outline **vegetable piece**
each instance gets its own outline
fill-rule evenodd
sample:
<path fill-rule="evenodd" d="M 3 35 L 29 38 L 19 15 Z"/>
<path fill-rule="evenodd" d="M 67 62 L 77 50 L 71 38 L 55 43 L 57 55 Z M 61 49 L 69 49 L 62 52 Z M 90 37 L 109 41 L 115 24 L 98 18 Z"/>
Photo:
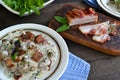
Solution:
<path fill-rule="evenodd" d="M 58 32 L 62 32 L 68 30 L 70 28 L 67 21 L 66 17 L 56 16 L 54 16 L 55 20 L 60 23 L 63 24 L 57 28 L 56 31 Z"/>
<path fill-rule="evenodd" d="M 120 4 L 120 0 L 115 0 L 113 1 L 117 4 Z"/>
<path fill-rule="evenodd" d="M 64 17 L 58 16 L 54 16 L 54 17 L 58 22 L 63 24 L 67 23 L 67 19 Z"/>
<path fill-rule="evenodd" d="M 43 56 L 43 54 L 42 53 L 37 51 L 36 54 L 35 52 L 32 58 L 35 62 L 39 62 L 39 61 Z"/>
<path fill-rule="evenodd" d="M 11 58 L 14 62 L 17 57 L 18 53 L 13 53 L 15 54 L 11 55 Z"/>
<path fill-rule="evenodd" d="M 35 38 L 35 42 L 38 43 L 42 43 L 44 40 L 43 36 L 40 34 L 41 35 L 37 35 Z"/>
<path fill-rule="evenodd" d="M 116 24 L 110 24 L 110 28 L 108 30 L 109 34 L 112 35 L 116 35 L 117 33 L 117 31 Z"/>
<path fill-rule="evenodd" d="M 18 55 L 19 56 L 20 56 L 26 53 L 27 52 L 23 50 L 19 50 Z"/>
<path fill-rule="evenodd" d="M 34 34 L 30 32 L 26 32 L 26 34 L 28 38 L 28 39 L 33 41 L 35 37 L 35 35 Z"/>
<path fill-rule="evenodd" d="M 20 40 L 16 40 L 18 41 L 15 41 L 14 45 L 18 48 L 20 48 L 21 47 Z"/>
<path fill-rule="evenodd" d="M 14 4 L 12 0 L 1 0 L 3 1 L 10 7 L 12 8 Z"/>
<path fill-rule="evenodd" d="M 17 58 L 18 54 L 18 48 L 16 48 L 12 51 L 11 56 L 11 58 L 14 62 L 16 58 Z"/>
<path fill-rule="evenodd" d="M 62 32 L 68 30 L 70 28 L 68 24 L 64 24 L 62 25 L 59 27 L 58 27 L 56 31 L 58 32 Z"/>
<path fill-rule="evenodd" d="M 8 68 L 10 68 L 14 66 L 13 61 L 9 58 L 8 57 L 5 61 L 5 65 L 6 64 Z"/>
<path fill-rule="evenodd" d="M 19 74 L 20 75 L 16 75 L 15 73 L 14 78 L 16 80 L 18 80 L 23 76 Z"/>
<path fill-rule="evenodd" d="M 40 14 L 39 9 L 42 8 L 43 8 L 43 4 L 49 0 L 2 0 L 5 4 L 14 10 L 19 12 L 20 16 L 22 16 L 26 13 L 24 12 L 28 12 L 30 15 L 31 10 L 32 10 L 37 14 L 39 15 Z"/>
<path fill-rule="evenodd" d="M 52 52 L 48 52 L 48 54 L 47 54 L 49 58 L 52 58 L 53 54 Z"/>

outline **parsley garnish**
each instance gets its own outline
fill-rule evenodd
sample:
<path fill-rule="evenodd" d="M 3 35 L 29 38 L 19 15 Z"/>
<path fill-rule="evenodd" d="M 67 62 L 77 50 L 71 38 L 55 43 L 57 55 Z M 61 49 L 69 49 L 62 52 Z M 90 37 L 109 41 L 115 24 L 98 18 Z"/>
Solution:
<path fill-rule="evenodd" d="M 69 29 L 69 25 L 68 24 L 64 24 L 62 25 L 59 27 L 58 27 L 56 31 L 58 32 L 62 32 L 68 30 Z"/>
<path fill-rule="evenodd" d="M 57 16 L 53 17 L 60 23 L 65 24 L 67 23 L 67 21 L 66 17 Z"/>
<path fill-rule="evenodd" d="M 68 30 L 70 28 L 67 21 L 66 17 L 56 16 L 54 16 L 55 20 L 60 23 L 61 23 L 61 27 L 60 25 L 56 30 L 58 32 L 62 32 Z"/>
<path fill-rule="evenodd" d="M 16 58 L 17 58 L 18 54 L 17 52 L 13 54 L 12 53 L 11 58 L 14 62 Z"/>

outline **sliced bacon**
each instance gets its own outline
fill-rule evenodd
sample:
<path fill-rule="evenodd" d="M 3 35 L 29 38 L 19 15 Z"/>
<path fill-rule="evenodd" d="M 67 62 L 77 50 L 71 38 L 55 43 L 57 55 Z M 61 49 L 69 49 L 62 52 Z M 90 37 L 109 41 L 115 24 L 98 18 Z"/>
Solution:
<path fill-rule="evenodd" d="M 28 40 L 28 36 L 25 34 L 21 34 L 20 39 L 24 42 L 26 42 Z"/>
<path fill-rule="evenodd" d="M 69 11 L 73 14 L 71 15 L 70 16 L 74 15 L 72 16 L 74 16 L 74 18 L 78 17 L 82 17 L 86 14 L 82 11 L 84 10 L 78 9 L 74 9 L 71 11 Z"/>
<path fill-rule="evenodd" d="M 107 41 L 109 41 L 111 38 L 109 35 L 108 29 L 110 28 L 110 24 L 109 21 L 105 21 L 107 22 L 98 23 L 100 24 L 90 25 L 84 26 L 80 26 L 79 29 L 81 32 L 82 33 L 86 36 L 89 34 L 92 34 L 93 35 L 92 39 L 97 42 L 104 43 Z"/>
<path fill-rule="evenodd" d="M 20 62 L 21 61 L 20 57 L 17 57 L 15 60 L 15 62 Z"/>
<path fill-rule="evenodd" d="M 23 55 L 23 53 L 24 55 L 26 51 L 22 50 L 19 50 L 18 55 L 19 56 Z"/>
<path fill-rule="evenodd" d="M 28 32 L 22 34 L 21 36 L 21 40 L 25 42 L 28 40 L 32 40 L 33 41 L 35 37 L 36 36 L 32 33 L 28 31 Z"/>
<path fill-rule="evenodd" d="M 39 62 L 39 61 L 43 56 L 43 54 L 42 53 L 37 51 L 36 54 L 35 52 L 32 58 L 35 62 Z"/>
<path fill-rule="evenodd" d="M 95 28 L 93 25 L 90 25 L 86 26 L 80 26 L 79 29 L 81 32 L 82 33 L 86 35 L 87 36 L 89 34 L 94 34 L 96 32 L 97 28 L 97 25 Z"/>
<path fill-rule="evenodd" d="M 85 14 L 96 14 L 95 10 L 92 8 L 87 8 L 84 10 Z"/>
<path fill-rule="evenodd" d="M 33 41 L 35 37 L 35 35 L 34 34 L 30 32 L 26 32 L 26 34 L 28 37 L 28 39 Z"/>
<path fill-rule="evenodd" d="M 18 80 L 23 76 L 21 75 L 14 75 L 14 79 L 17 80 Z"/>
<path fill-rule="evenodd" d="M 94 35 L 92 39 L 97 42 L 104 43 L 107 41 L 111 40 L 111 36 L 110 38 L 109 34 L 105 34 L 98 36 Z"/>
<path fill-rule="evenodd" d="M 14 65 L 12 59 L 8 58 L 5 60 L 5 62 L 8 68 L 10 68 L 14 67 Z"/>
<path fill-rule="evenodd" d="M 37 43 L 41 43 L 45 40 L 44 39 L 42 35 L 37 35 L 35 38 L 35 42 Z"/>
<path fill-rule="evenodd" d="M 98 20 L 98 16 L 95 11 L 91 8 L 83 10 L 81 9 L 74 9 L 70 11 L 67 12 L 66 15 L 69 25 L 72 26 L 80 24 L 83 24 L 92 22 L 96 22 Z"/>
<path fill-rule="evenodd" d="M 110 28 L 109 21 L 105 21 L 107 22 L 103 22 L 98 24 L 90 25 L 80 26 L 79 29 L 82 33 L 86 35 L 89 34 L 95 35 L 99 35 L 107 33 L 109 26 Z"/>

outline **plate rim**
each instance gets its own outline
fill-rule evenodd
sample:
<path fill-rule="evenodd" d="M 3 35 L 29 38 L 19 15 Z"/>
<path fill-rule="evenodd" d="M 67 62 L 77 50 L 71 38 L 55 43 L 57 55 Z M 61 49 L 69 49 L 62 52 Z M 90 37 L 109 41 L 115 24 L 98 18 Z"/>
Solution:
<path fill-rule="evenodd" d="M 110 9 L 105 6 L 102 2 L 104 1 L 102 0 L 96 0 L 98 4 L 103 10 L 112 15 L 116 17 L 120 18 L 120 14 L 116 13 Z"/>
<path fill-rule="evenodd" d="M 61 61 L 60 59 L 59 65 L 52 75 L 49 75 L 51 76 L 46 79 L 49 80 L 54 80 L 52 79 L 57 80 L 58 80 L 62 75 L 65 71 L 67 67 L 68 63 L 69 57 L 68 47 L 65 41 L 62 37 L 62 36 L 57 33 L 57 32 L 50 28 L 46 26 L 40 24 L 32 23 L 21 23 L 23 24 L 18 24 L 10 26 L 0 31 L 0 37 L 1 37 L 9 32 L 14 31 L 18 29 L 33 29 L 40 30 L 48 34 L 50 34 L 50 36 L 51 36 L 56 40 L 59 45 L 62 52 L 61 53 Z M 64 44 L 59 44 L 62 43 Z"/>

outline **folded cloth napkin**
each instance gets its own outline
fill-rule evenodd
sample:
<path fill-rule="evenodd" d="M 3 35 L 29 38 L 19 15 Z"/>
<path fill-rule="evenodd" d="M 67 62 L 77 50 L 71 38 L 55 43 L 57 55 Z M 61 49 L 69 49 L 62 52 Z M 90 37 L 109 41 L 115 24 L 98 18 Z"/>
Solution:
<path fill-rule="evenodd" d="M 84 0 L 87 4 L 95 8 L 100 9 L 100 8 L 96 0 Z"/>
<path fill-rule="evenodd" d="M 69 60 L 67 68 L 64 73 L 59 80 L 87 80 L 88 75 L 90 70 L 90 64 L 80 58 L 76 56 L 71 53 L 69 53 Z"/>

